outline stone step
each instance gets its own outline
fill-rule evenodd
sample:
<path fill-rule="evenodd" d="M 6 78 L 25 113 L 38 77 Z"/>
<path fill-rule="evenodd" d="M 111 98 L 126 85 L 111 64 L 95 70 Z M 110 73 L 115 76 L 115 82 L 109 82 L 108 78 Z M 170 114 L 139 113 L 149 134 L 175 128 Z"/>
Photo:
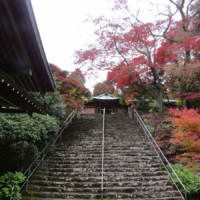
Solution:
<path fill-rule="evenodd" d="M 109 160 L 105 159 L 104 162 L 104 164 L 108 164 L 124 162 L 122 163 L 126 164 L 132 163 L 134 162 L 137 166 L 139 162 L 140 163 L 142 164 L 155 163 L 160 163 L 160 161 L 156 156 L 153 159 L 147 156 L 143 156 L 139 157 L 135 157 L 132 159 L 123 159 L 123 158 L 115 160 Z M 91 160 L 60 160 L 55 160 L 47 159 L 43 162 L 45 163 L 56 164 L 89 164 L 87 163 L 91 164 Z M 99 164 L 103 163 L 102 162 L 101 160 L 95 160 L 94 163 Z"/>
<path fill-rule="evenodd" d="M 127 192 L 105 192 L 104 197 L 105 198 L 114 199 L 133 198 L 155 198 L 153 199 L 157 198 L 170 197 L 177 196 L 180 194 L 176 191 L 170 191 L 164 190 L 164 189 L 160 191 L 159 188 L 157 191 L 154 187 L 152 191 L 144 191 Z M 96 190 L 92 189 L 93 192 L 85 192 L 87 193 L 81 192 L 73 193 L 69 191 L 70 192 L 34 192 L 34 196 L 36 197 L 55 198 L 75 199 L 79 198 L 92 199 L 96 198 L 99 199 L 101 198 L 101 193 L 96 193 Z M 28 194 L 32 195 L 31 191 L 27 191 Z M 129 188 L 127 188 L 127 191 L 129 191 Z M 130 190 L 131 191 L 131 187 Z"/>
<path fill-rule="evenodd" d="M 115 135 L 115 137 L 112 137 L 111 134 L 107 134 L 106 137 L 104 134 L 104 140 L 108 142 L 110 140 L 111 140 L 116 143 L 120 141 L 120 138 L 123 138 L 123 140 L 121 140 L 121 142 L 122 142 L 126 143 L 126 141 L 129 146 L 130 144 L 131 143 L 137 142 L 139 138 L 143 141 L 141 142 L 145 142 L 145 135 L 141 135 L 141 136 L 136 134 L 128 135 L 130 136 L 124 135 L 120 135 L 122 136 Z M 64 142 L 68 141 L 72 141 L 78 139 L 82 141 L 84 141 L 88 143 L 91 141 L 95 141 L 99 142 L 102 141 L 102 134 L 103 133 L 99 134 L 99 136 L 92 137 L 88 134 L 75 137 L 71 137 L 64 135 L 62 136 L 62 140 L 64 140 Z"/>
<path fill-rule="evenodd" d="M 94 151 L 101 151 L 102 149 L 102 145 L 98 145 L 90 146 L 84 145 L 80 146 L 80 144 L 76 144 L 78 145 L 68 146 L 64 146 L 56 147 L 56 152 L 68 151 L 70 150 L 72 152 L 76 150 L 77 152 L 77 150 L 84 151 L 89 151 L 87 152 Z M 104 148 L 105 153 L 107 151 L 113 150 L 111 151 L 115 150 L 113 151 L 120 150 L 132 150 L 130 149 L 134 146 L 131 147 L 117 146 L 114 147 L 108 146 Z M 150 147 L 146 145 L 146 146 L 141 144 L 140 146 L 138 145 L 139 146 L 134 145 L 136 146 L 134 147 Z"/>
<path fill-rule="evenodd" d="M 80 158 L 91 157 L 89 158 L 93 157 L 92 158 L 96 157 L 100 158 L 101 156 L 101 152 L 95 153 L 91 152 L 85 153 L 81 152 L 83 153 L 76 152 L 78 153 L 69 153 L 53 152 L 55 153 L 51 153 L 48 157 L 49 158 L 50 156 L 55 157 L 55 156 L 59 158 L 60 157 L 70 157 L 71 159 L 75 157 Z M 116 160 L 119 156 L 130 156 L 128 157 L 134 156 L 132 157 L 136 156 L 137 152 L 137 150 L 130 152 L 111 153 L 113 152 L 107 153 L 108 152 L 104 153 L 104 154 L 105 159 L 110 159 L 114 157 L 115 157 Z M 140 153 L 144 155 L 146 155 L 150 153 L 150 151 L 148 150 L 141 150 Z M 156 153 L 152 154 L 155 155 L 155 154 Z"/>
<path fill-rule="evenodd" d="M 22 200 L 62 200 L 66 198 L 43 198 L 33 197 L 29 197 L 23 196 Z M 159 198 L 160 197 L 156 198 L 145 198 L 145 200 L 183 200 L 183 198 L 181 197 L 165 197 Z M 129 200 L 133 199 L 136 200 L 140 200 L 142 199 L 134 198 L 127 198 L 129 199 L 124 198 L 122 199 L 124 200 Z M 85 200 L 87 199 L 80 198 L 76 198 L 76 200 Z M 99 197 L 98 199 L 92 198 L 94 200 L 99 200 Z M 75 200 L 73 199 L 69 199 L 68 197 L 68 200 Z M 117 199 L 119 200 L 123 200 L 119 198 Z M 109 199 L 111 199 L 110 197 Z M 116 199 L 115 197 L 114 199 Z"/>
<path fill-rule="evenodd" d="M 45 159 L 43 166 L 36 170 L 29 181 L 28 187 L 28 191 L 23 191 L 23 200 L 39 200 L 84 199 L 101 199 L 102 151 L 102 115 L 82 115 L 80 119 L 74 120 L 67 130 L 63 131 L 62 139 L 56 142 L 54 151 L 48 154 Z M 177 191 L 174 191 L 168 180 L 167 172 L 163 170 L 159 159 L 156 154 L 152 149 L 141 130 L 134 120 L 128 119 L 128 115 L 106 115 L 105 119 L 105 137 L 104 141 L 105 145 L 104 152 L 104 195 L 104 199 L 119 199 L 128 200 L 132 199 L 139 200 L 178 200 L 182 199 Z"/>
<path fill-rule="evenodd" d="M 125 150 L 129 150 L 134 149 L 140 147 L 147 147 L 151 149 L 150 145 L 146 142 L 145 141 L 141 141 L 141 143 L 136 142 L 132 142 L 132 143 L 126 145 L 122 143 L 123 144 L 112 145 L 108 145 L 106 141 L 104 141 L 104 150 L 121 150 L 121 149 Z M 76 143 L 76 148 L 81 148 L 89 150 L 92 149 L 90 150 L 98 149 L 102 149 L 102 142 L 100 141 L 90 141 L 90 143 L 86 143 L 85 141 L 80 141 Z M 62 149 L 65 150 L 69 148 L 69 147 L 73 148 L 75 146 L 72 143 L 67 145 L 62 142 L 56 149 L 57 151 Z"/>
<path fill-rule="evenodd" d="M 123 142 L 117 143 L 116 144 L 114 140 L 112 144 L 107 145 L 106 142 L 108 141 L 104 141 L 104 149 L 115 149 L 120 147 L 121 148 L 126 149 L 130 149 L 130 147 L 132 147 L 136 145 L 143 145 L 150 146 L 146 141 L 142 140 L 139 142 L 136 141 L 124 143 Z M 95 140 L 94 141 L 87 141 L 81 140 L 77 146 L 75 147 L 87 147 L 88 149 L 91 148 L 102 148 L 102 139 L 98 141 L 95 137 Z M 62 145 L 63 141 L 62 141 L 58 144 L 60 145 L 56 148 L 59 149 L 66 148 L 66 145 Z M 69 147 L 73 147 L 71 144 Z M 92 142 L 92 144 L 90 143 Z"/>
<path fill-rule="evenodd" d="M 98 148 L 102 146 L 102 140 L 97 140 L 97 139 L 93 141 L 89 140 L 91 141 L 85 142 L 87 141 L 80 139 L 79 141 L 78 139 L 74 141 L 72 140 L 68 140 L 66 141 L 62 140 L 62 142 L 58 140 L 58 141 L 60 145 L 59 145 L 61 148 L 66 147 L 70 147 L 68 146 L 73 147 L 75 143 L 77 145 L 75 146 L 82 147 L 86 147 L 88 146 L 93 148 L 97 147 Z M 104 140 L 105 150 L 108 146 L 110 150 L 110 147 L 116 148 L 117 147 L 132 147 L 136 146 L 136 147 L 140 145 L 138 142 L 127 142 L 127 146 L 125 143 L 120 143 L 120 140 L 117 145 L 116 143 L 112 145 L 113 144 L 109 141 Z M 147 146 L 151 146 L 145 141 L 146 140 L 140 139 L 142 143 L 141 142 L 141 146 L 143 145 Z M 57 143 L 56 145 L 58 146 Z"/>
<path fill-rule="evenodd" d="M 49 168 L 41 167 L 41 171 L 56 172 L 101 172 L 102 168 L 97 166 L 96 168 L 95 165 L 88 165 L 88 167 L 86 168 L 68 168 L 53 168 L 47 167 Z M 160 168 L 158 166 L 157 168 L 155 167 L 150 168 L 150 169 L 146 167 L 147 168 L 141 168 L 143 167 L 137 168 L 133 168 L 123 167 L 123 168 L 116 166 L 118 167 L 111 167 L 113 168 L 108 167 L 104 167 L 104 171 L 105 173 L 108 172 L 140 172 L 148 171 L 149 172 L 155 172 L 160 171 Z"/>
<path fill-rule="evenodd" d="M 116 168 L 116 164 L 105 164 L 104 162 L 104 169 L 108 169 L 110 168 L 115 169 L 122 168 L 127 169 L 129 168 L 134 169 L 138 169 L 138 171 L 145 169 L 145 170 L 151 168 L 149 171 L 155 170 L 153 169 L 156 168 L 156 167 L 160 169 L 160 163 L 151 163 L 153 164 L 139 163 L 135 164 L 129 163 L 119 162 Z M 53 164 L 45 162 L 42 166 L 49 169 L 54 168 L 54 169 L 61 168 L 64 170 L 64 169 L 73 168 L 88 168 L 86 167 L 95 168 L 102 168 L 102 164 L 101 163 L 97 164 L 98 163 L 92 164 L 94 163 L 80 164 L 82 163 L 76 164 Z"/>
<path fill-rule="evenodd" d="M 104 173 L 104 178 L 102 179 L 106 182 L 113 182 L 115 183 L 124 181 L 125 182 L 141 182 L 150 182 L 154 181 L 156 182 L 163 181 L 168 183 L 168 177 L 167 175 L 163 176 L 159 175 L 160 176 L 128 176 L 127 173 L 118 173 L 113 174 L 113 173 L 110 174 Z M 69 182 L 89 182 L 87 181 L 94 182 L 100 182 L 102 178 L 100 173 L 95 175 L 97 175 L 98 176 L 93 176 L 96 174 L 92 174 L 92 176 L 88 177 L 75 176 L 71 177 L 67 175 L 61 176 L 50 176 L 38 175 L 34 175 L 31 177 L 31 181 L 49 181 L 56 182 L 56 181 L 60 182 L 64 181 L 63 182 L 71 181 Z"/>
<path fill-rule="evenodd" d="M 101 193 L 101 183 L 100 183 L 97 185 L 92 183 L 86 182 L 85 184 L 81 183 L 76 187 L 74 183 L 64 185 L 52 186 L 36 186 L 29 184 L 28 189 L 29 190 L 35 191 L 50 192 L 71 193 L 80 193 L 78 192 L 87 193 Z M 142 185 L 139 187 L 138 188 L 136 184 L 129 184 L 131 185 L 126 187 L 120 186 L 110 186 L 105 184 L 104 187 L 104 192 L 105 194 L 113 192 L 119 193 L 123 193 L 146 192 L 152 193 L 150 192 L 164 192 L 172 190 L 172 186 L 166 186 L 150 185 Z"/>
<path fill-rule="evenodd" d="M 88 154 L 98 156 L 102 154 L 102 150 L 101 149 L 97 150 L 90 150 L 84 149 L 74 148 L 74 150 L 69 152 L 69 150 L 52 152 L 53 153 L 49 153 L 49 155 L 60 155 L 64 154 L 66 156 L 70 156 L 74 154 L 75 155 L 86 155 Z M 123 155 L 121 154 L 125 155 L 130 154 L 131 157 L 131 154 L 138 151 L 143 152 L 147 151 L 152 149 L 148 147 L 131 147 L 130 150 L 123 149 L 117 150 L 106 149 L 104 150 L 104 154 L 105 156 L 109 155 L 110 156 L 118 154 Z"/>
<path fill-rule="evenodd" d="M 92 177 L 96 176 L 100 177 L 101 176 L 101 172 L 92 172 L 94 171 L 87 172 L 77 171 L 79 172 L 74 171 L 76 172 L 53 172 L 47 171 L 37 170 L 34 175 L 47 176 L 62 176 L 79 177 Z M 142 176 L 140 177 L 162 176 L 167 175 L 167 172 L 165 171 L 158 171 L 146 172 L 148 171 L 140 172 L 127 172 L 121 171 L 123 172 L 110 172 L 108 173 L 104 172 L 104 175 L 105 173 L 107 177 L 112 176 L 120 176 L 122 175 L 132 177 L 137 177 Z"/>
<path fill-rule="evenodd" d="M 128 160 L 137 159 L 139 155 L 148 156 L 155 156 L 155 153 L 153 152 L 145 152 L 145 154 L 143 153 L 132 153 L 129 155 L 125 154 L 127 155 L 119 154 L 121 155 L 117 154 L 111 156 L 109 153 L 110 156 L 106 155 L 106 157 L 104 154 L 104 160 L 116 160 L 116 158 L 119 160 L 126 160 L 124 161 Z M 79 157 L 75 156 L 65 156 L 65 154 L 61 154 L 63 155 L 58 156 L 60 155 L 53 156 L 47 155 L 46 159 L 59 160 L 81 160 L 79 159 L 86 160 L 97 160 L 101 159 L 101 156 L 92 156 L 92 153 L 90 156 L 83 154 L 81 155 L 85 155 L 81 157 L 79 154 Z M 72 155 L 74 155 L 73 153 Z"/>
<path fill-rule="evenodd" d="M 43 187 L 41 189 L 41 186 L 46 186 L 50 187 L 49 186 L 60 188 L 58 187 L 76 188 L 95 187 L 95 188 L 101 186 L 101 178 L 94 180 L 94 182 L 92 182 L 92 179 L 89 179 L 88 182 L 80 181 L 77 182 L 73 180 L 73 183 L 70 179 L 70 182 L 64 181 L 60 182 L 56 181 L 48 181 L 34 180 L 30 180 L 29 182 L 28 189 L 47 191 L 46 189 L 44 190 Z M 170 186 L 167 180 L 151 181 L 146 181 L 140 182 L 142 181 L 132 182 L 134 181 L 128 182 L 124 180 L 123 181 L 113 182 L 107 182 L 109 181 L 104 182 L 104 187 L 136 187 L 136 190 L 139 186 L 144 187 L 148 187 L 152 186 L 159 187 L 166 187 L 170 188 L 173 186 Z"/>

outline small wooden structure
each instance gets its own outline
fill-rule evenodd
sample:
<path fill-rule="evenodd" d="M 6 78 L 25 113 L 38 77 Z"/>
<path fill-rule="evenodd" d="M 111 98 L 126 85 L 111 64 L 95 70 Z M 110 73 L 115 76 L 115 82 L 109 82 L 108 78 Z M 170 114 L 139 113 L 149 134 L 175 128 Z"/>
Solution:
<path fill-rule="evenodd" d="M 49 66 L 46 57 L 41 40 L 31 4 L 30 0 L 1 0 L 0 3 L 0 112 L 15 113 L 30 113 L 35 112 L 43 114 L 47 113 L 47 111 L 27 93 L 30 91 L 35 92 L 39 92 L 44 95 L 47 92 L 53 92 L 55 89 L 55 83 Z"/>
<path fill-rule="evenodd" d="M 84 105 L 84 114 L 101 114 L 103 109 L 105 108 L 106 114 L 124 114 L 124 110 L 122 106 L 119 103 L 119 97 L 115 97 L 112 95 L 108 93 L 107 93 L 100 95 L 91 99 L 91 101 Z"/>

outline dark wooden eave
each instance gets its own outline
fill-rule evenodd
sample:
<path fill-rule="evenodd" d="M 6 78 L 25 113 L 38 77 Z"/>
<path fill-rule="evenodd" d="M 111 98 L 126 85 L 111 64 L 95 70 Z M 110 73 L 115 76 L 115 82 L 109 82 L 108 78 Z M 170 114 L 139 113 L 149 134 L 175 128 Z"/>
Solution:
<path fill-rule="evenodd" d="M 46 114 L 49 112 L 42 106 L 30 95 L 19 85 L 13 80 L 5 73 L 1 70 L 0 71 L 0 112 L 5 113 L 25 113 L 30 114 L 34 112 L 41 114 Z"/>
<path fill-rule="evenodd" d="M 100 99 L 102 100 L 98 99 L 93 99 L 94 105 L 96 106 L 102 103 L 112 103 L 116 106 L 120 105 L 119 104 L 119 99 L 109 100 L 104 100 Z"/>
<path fill-rule="evenodd" d="M 0 69 L 7 74 L 22 88 L 27 91 L 39 92 L 43 94 L 46 92 L 53 92 L 55 89 L 55 83 L 49 66 L 46 57 L 41 40 L 31 4 L 30 0 L 0 0 Z"/>

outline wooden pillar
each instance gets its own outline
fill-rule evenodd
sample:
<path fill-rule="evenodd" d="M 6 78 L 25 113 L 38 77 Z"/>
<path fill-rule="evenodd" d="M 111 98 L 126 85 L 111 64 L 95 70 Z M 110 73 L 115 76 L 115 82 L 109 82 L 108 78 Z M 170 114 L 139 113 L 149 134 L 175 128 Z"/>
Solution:
<path fill-rule="evenodd" d="M 114 107 L 114 113 L 117 114 L 118 114 L 118 107 Z"/>
<path fill-rule="evenodd" d="M 95 114 L 98 114 L 98 107 L 95 107 Z"/>

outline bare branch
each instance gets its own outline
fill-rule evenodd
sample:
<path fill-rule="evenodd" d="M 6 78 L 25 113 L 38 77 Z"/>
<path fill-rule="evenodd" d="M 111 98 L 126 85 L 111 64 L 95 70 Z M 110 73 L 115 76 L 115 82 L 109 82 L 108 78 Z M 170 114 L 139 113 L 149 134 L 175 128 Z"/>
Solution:
<path fill-rule="evenodd" d="M 186 10 L 186 18 L 188 18 L 189 14 L 188 16 L 189 8 L 191 4 L 194 0 L 191 0 L 188 4 Z"/>
<path fill-rule="evenodd" d="M 114 41 L 117 52 L 119 53 L 124 60 L 129 67 L 129 63 L 125 57 L 121 52 L 117 46 L 115 38 L 115 35 L 114 37 Z"/>

